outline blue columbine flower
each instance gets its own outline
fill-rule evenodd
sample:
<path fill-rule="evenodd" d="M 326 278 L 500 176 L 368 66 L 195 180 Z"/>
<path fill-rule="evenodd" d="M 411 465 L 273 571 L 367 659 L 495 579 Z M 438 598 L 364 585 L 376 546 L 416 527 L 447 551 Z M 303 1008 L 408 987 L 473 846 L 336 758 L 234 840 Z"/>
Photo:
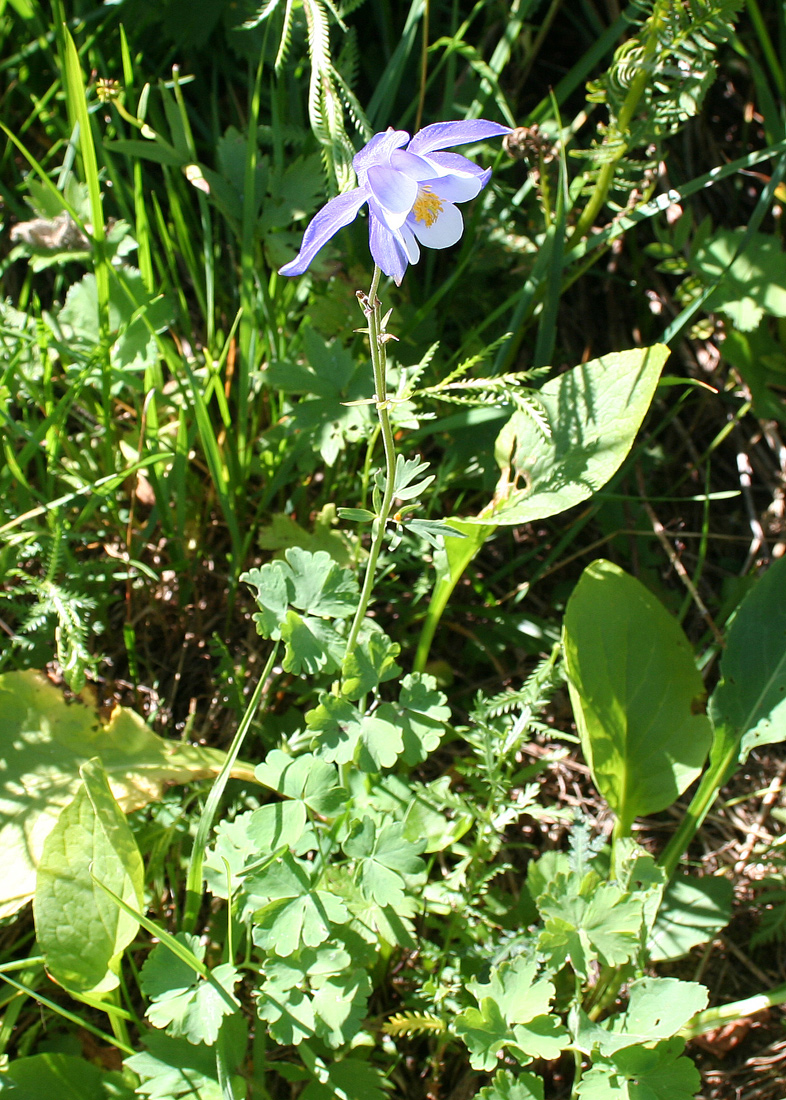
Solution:
<path fill-rule="evenodd" d="M 343 227 L 352 222 L 366 202 L 369 206 L 369 240 L 372 257 L 381 270 L 400 285 L 408 264 L 418 262 L 420 245 L 439 249 L 449 247 L 458 241 L 463 231 L 463 218 L 455 203 L 467 201 L 475 197 L 490 179 L 491 171 L 482 169 L 461 155 L 443 151 L 450 147 L 510 133 L 510 128 L 485 120 L 469 120 L 437 123 L 425 127 L 411 139 L 407 131 L 389 129 L 375 135 L 352 160 L 359 184 L 355 189 L 332 198 L 314 217 L 307 227 L 298 256 L 280 269 L 280 274 L 292 276 L 303 274 L 323 246 Z"/>

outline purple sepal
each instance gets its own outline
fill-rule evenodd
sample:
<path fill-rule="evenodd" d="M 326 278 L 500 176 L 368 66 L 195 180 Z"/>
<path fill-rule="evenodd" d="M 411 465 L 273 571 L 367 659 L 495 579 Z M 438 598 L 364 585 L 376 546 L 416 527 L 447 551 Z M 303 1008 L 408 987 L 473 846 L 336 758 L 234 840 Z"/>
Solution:
<path fill-rule="evenodd" d="M 294 276 L 303 274 L 323 246 L 343 227 L 352 222 L 368 198 L 369 193 L 366 188 L 361 187 L 334 197 L 315 215 L 305 231 L 300 251 L 294 259 L 279 269 L 279 274 Z"/>
<path fill-rule="evenodd" d="M 408 259 L 402 247 L 396 240 L 392 233 L 374 213 L 372 208 L 369 219 L 369 244 L 372 257 L 384 274 L 394 279 L 397 285 L 401 285 L 408 263 Z"/>
<path fill-rule="evenodd" d="M 435 123 L 425 127 L 414 136 L 408 147 L 408 152 L 423 155 L 435 150 L 442 150 L 454 146 L 482 140 L 490 137 L 501 136 L 511 132 L 510 128 L 483 119 Z"/>

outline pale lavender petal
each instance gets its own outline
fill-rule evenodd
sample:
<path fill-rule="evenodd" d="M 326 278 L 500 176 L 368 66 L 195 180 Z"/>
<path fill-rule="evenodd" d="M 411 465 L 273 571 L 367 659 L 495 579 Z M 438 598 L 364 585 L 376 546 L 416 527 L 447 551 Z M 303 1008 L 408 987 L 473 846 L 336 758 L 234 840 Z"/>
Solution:
<path fill-rule="evenodd" d="M 408 265 L 407 257 L 402 246 L 381 220 L 376 217 L 372 211 L 369 218 L 369 244 L 372 257 L 384 274 L 394 279 L 397 285 L 401 284 Z"/>
<path fill-rule="evenodd" d="M 473 177 L 448 175 L 422 182 L 421 187 L 428 187 L 441 199 L 453 202 L 464 202 L 476 197 L 489 178 L 491 173 L 490 168 L 486 173 Z"/>
<path fill-rule="evenodd" d="M 353 157 L 353 169 L 359 174 L 373 165 L 387 164 L 394 149 L 400 148 L 408 142 L 410 135 L 405 131 L 397 131 L 392 129 L 374 135 L 364 147 Z"/>
<path fill-rule="evenodd" d="M 438 169 L 433 175 L 453 174 L 463 176 L 480 176 L 484 175 L 489 179 L 489 170 L 481 167 L 460 154 L 449 152 L 435 152 L 428 155 L 427 161 Z"/>
<path fill-rule="evenodd" d="M 417 197 L 418 191 L 417 182 L 390 167 L 372 166 L 368 169 L 368 185 L 375 199 L 383 211 L 384 220 L 390 229 L 397 229 L 404 221 Z"/>
<path fill-rule="evenodd" d="M 417 263 L 420 257 L 420 249 L 417 240 L 406 222 L 398 232 L 399 243 L 402 244 L 408 259 L 411 264 Z"/>
<path fill-rule="evenodd" d="M 467 143 L 507 134 L 511 132 L 510 128 L 485 120 L 484 119 L 435 123 L 425 127 L 414 136 L 408 147 L 408 151 L 420 155 L 426 154 L 434 150 L 440 150 Z"/>
<path fill-rule="evenodd" d="M 367 188 L 360 187 L 330 199 L 326 205 L 316 214 L 306 229 L 299 253 L 294 259 L 279 269 L 280 274 L 294 276 L 303 274 L 323 246 L 342 228 L 354 220 L 363 204 L 368 200 L 370 192 Z"/>
<path fill-rule="evenodd" d="M 442 174 L 430 161 L 404 150 L 399 149 L 393 151 L 390 158 L 390 166 L 412 179 L 418 181 Z"/>
<path fill-rule="evenodd" d="M 424 246 L 431 248 L 440 249 L 446 248 L 456 243 L 460 238 L 463 232 L 463 218 L 458 208 L 451 203 L 445 202 L 439 215 L 429 226 L 425 220 L 416 220 L 413 214 L 407 219 L 407 226 Z"/>

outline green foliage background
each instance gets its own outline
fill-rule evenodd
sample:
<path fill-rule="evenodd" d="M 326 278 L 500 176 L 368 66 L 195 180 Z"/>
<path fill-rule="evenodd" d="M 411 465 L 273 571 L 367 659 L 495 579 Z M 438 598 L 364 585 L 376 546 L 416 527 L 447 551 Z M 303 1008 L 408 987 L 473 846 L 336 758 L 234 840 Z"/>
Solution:
<path fill-rule="evenodd" d="M 4 768 L 0 804 L 4 859 L 0 1090 L 31 1096 L 377 1099 L 459 1093 L 491 1099 L 642 1097 L 688 1100 L 701 1086 L 685 1040 L 735 1015 L 725 990 L 695 981 L 689 962 L 732 917 L 731 884 L 703 868 L 694 840 L 724 784 L 786 738 L 782 493 L 785 261 L 780 239 L 786 157 L 784 13 L 737 0 L 635 0 L 632 4 L 360 0 L 122 0 L 118 3 L 10 0 L 0 6 L 3 121 L 0 410 L 0 713 Z M 378 130 L 481 116 L 512 126 L 510 138 L 468 148 L 494 177 L 465 213 L 462 241 L 411 266 L 401 287 L 382 285 L 397 499 L 368 616 L 349 655 L 347 638 L 384 489 L 368 342 L 356 301 L 372 277 L 365 220 L 344 229 L 300 280 L 277 276 L 325 199 L 353 186 L 352 155 Z M 752 946 L 783 935 L 783 860 L 776 847 L 767 880 Z M 582 813 L 564 802 L 564 770 L 583 752 Z M 779 986 L 760 993 L 771 1006 L 786 1000 Z M 672 809 L 667 839 L 653 818 Z"/>

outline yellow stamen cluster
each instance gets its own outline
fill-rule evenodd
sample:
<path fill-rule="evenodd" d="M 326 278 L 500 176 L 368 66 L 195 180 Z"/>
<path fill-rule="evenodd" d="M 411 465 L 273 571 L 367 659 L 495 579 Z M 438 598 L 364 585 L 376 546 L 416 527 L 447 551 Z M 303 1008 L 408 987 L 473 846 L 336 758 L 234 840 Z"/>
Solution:
<path fill-rule="evenodd" d="M 424 186 L 419 189 L 417 198 L 412 208 L 416 221 L 424 221 L 427 227 L 431 227 L 440 215 L 443 209 L 443 202 L 428 186 Z"/>

